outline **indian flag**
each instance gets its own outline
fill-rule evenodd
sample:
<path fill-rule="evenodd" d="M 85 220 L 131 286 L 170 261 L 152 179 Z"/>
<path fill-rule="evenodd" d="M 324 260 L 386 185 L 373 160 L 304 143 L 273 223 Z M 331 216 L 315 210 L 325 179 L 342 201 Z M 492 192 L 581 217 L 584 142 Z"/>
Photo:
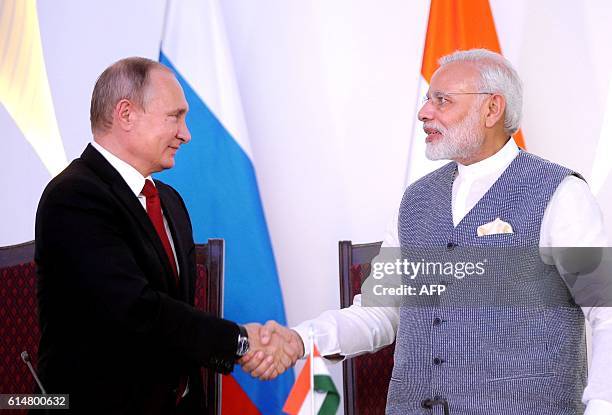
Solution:
<path fill-rule="evenodd" d="M 485 48 L 501 54 L 500 44 L 498 38 L 489 0 L 431 0 L 427 30 L 420 77 L 418 99 L 423 98 L 427 92 L 433 74 L 438 67 L 438 59 L 457 50 L 464 50 L 478 48 Z M 415 119 L 410 147 L 406 185 L 410 184 L 426 174 L 447 163 L 447 160 L 435 161 L 430 161 L 425 158 L 425 140 L 426 136 L 422 129 L 422 123 Z M 514 136 L 515 141 L 520 147 L 525 148 L 524 140 L 520 129 Z"/>
<path fill-rule="evenodd" d="M 314 362 L 312 353 L 299 375 L 297 380 L 293 387 L 283 408 L 284 412 L 290 415 L 305 415 L 309 414 L 328 415 L 336 414 L 338 409 L 340 400 L 338 392 L 335 386 L 324 361 L 320 355 L 318 350 L 315 345 L 314 350 Z M 314 376 L 310 375 L 314 372 Z"/>

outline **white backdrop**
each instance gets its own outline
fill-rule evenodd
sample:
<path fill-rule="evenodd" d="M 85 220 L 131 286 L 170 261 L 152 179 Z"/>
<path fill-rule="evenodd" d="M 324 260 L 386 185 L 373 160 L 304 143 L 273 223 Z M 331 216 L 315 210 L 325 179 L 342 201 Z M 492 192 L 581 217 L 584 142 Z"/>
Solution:
<path fill-rule="evenodd" d="M 337 241 L 344 238 L 359 242 L 380 240 L 404 189 L 409 142 L 417 108 L 417 90 L 428 10 L 426 1 L 384 0 L 377 1 L 355 0 L 221 0 L 251 143 L 258 180 L 277 261 L 289 321 L 292 325 L 338 305 Z M 612 181 L 608 174 L 612 161 L 612 52 L 608 45 L 612 34 L 612 4 L 606 0 L 540 0 L 536 2 L 490 0 L 503 53 L 515 64 L 525 83 L 525 112 L 523 128 L 528 150 L 582 172 L 594 186 L 609 228 L 612 220 Z M 165 4 L 164 0 L 116 1 L 38 0 L 38 9 L 43 51 L 58 124 L 68 159 L 78 156 L 90 138 L 88 115 L 90 94 L 97 75 L 114 60 L 135 54 L 157 59 Z M 33 216 L 38 198 L 50 176 L 3 106 L 0 106 L 3 163 L 0 169 L 0 246 L 33 239 Z M 341 366 L 332 369 L 337 385 L 341 386 Z"/>

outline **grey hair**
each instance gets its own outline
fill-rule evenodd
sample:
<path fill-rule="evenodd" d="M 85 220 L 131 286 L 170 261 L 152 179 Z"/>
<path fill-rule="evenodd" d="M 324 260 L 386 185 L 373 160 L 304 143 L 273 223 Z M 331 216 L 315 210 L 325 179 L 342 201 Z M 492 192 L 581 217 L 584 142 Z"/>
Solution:
<path fill-rule="evenodd" d="M 90 120 L 92 132 L 104 133 L 109 130 L 112 125 L 114 108 L 121 99 L 128 99 L 144 110 L 147 98 L 146 94 L 151 70 L 158 69 L 169 71 L 171 70 L 157 61 L 141 57 L 129 57 L 116 62 L 103 71 L 97 80 L 93 90 L 90 108 Z"/>
<path fill-rule="evenodd" d="M 499 93 L 505 98 L 506 104 L 504 115 L 504 129 L 507 134 L 511 135 L 517 132 L 521 124 L 522 112 L 523 90 L 522 82 L 517 72 L 509 61 L 501 55 L 486 49 L 473 49 L 462 51 L 456 51 L 448 55 L 441 57 L 438 62 L 441 67 L 452 62 L 473 62 L 480 71 L 480 78 L 478 87 L 480 91 Z"/>

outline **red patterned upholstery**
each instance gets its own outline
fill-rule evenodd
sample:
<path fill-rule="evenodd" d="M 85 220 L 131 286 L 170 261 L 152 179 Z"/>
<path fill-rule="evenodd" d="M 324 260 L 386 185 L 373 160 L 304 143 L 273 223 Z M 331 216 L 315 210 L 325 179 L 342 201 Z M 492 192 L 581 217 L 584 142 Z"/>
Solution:
<path fill-rule="evenodd" d="M 344 382 L 344 403 L 346 415 L 375 415 L 384 414 L 389 383 L 393 366 L 394 343 L 373 354 L 369 354 L 346 360 L 343 364 Z M 350 306 L 354 295 L 359 293 L 363 282 L 370 273 L 370 261 L 379 253 L 381 242 L 366 244 L 354 245 L 349 241 L 341 241 L 339 245 L 340 261 L 341 304 L 342 308 Z"/>
<path fill-rule="evenodd" d="M 32 362 L 37 362 L 38 341 L 40 336 L 38 322 L 36 296 L 36 273 L 33 258 L 33 242 L 24 244 L 0 248 L 0 394 L 26 394 L 33 393 L 35 389 L 35 382 L 26 365 L 21 358 L 21 353 L 26 350 L 29 354 Z M 26 411 L 7 411 L 6 414 L 22 414 Z"/>
<path fill-rule="evenodd" d="M 394 345 L 392 344 L 374 354 L 368 354 L 357 357 L 353 359 L 353 370 L 355 386 L 355 392 L 354 399 L 360 415 L 376 415 L 383 414 L 386 403 L 389 382 L 393 366 L 393 361 Z M 356 264 L 351 267 L 351 276 L 353 287 L 360 287 L 363 280 L 370 274 L 370 263 L 366 264 Z"/>
<path fill-rule="evenodd" d="M 195 287 L 195 295 L 194 304 L 196 308 L 200 310 L 207 311 L 207 285 L 206 283 L 207 279 L 207 275 L 206 268 L 205 264 L 197 263 L 197 277 Z"/>

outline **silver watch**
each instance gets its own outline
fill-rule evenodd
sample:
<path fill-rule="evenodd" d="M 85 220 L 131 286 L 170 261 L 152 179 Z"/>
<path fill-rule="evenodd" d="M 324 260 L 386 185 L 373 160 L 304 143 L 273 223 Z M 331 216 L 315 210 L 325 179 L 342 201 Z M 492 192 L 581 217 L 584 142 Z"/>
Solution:
<path fill-rule="evenodd" d="M 239 358 L 240 357 L 244 356 L 249 350 L 250 346 L 248 336 L 248 334 L 245 327 L 241 325 L 238 325 L 239 329 L 239 333 L 237 343 L 237 349 L 236 354 Z"/>

